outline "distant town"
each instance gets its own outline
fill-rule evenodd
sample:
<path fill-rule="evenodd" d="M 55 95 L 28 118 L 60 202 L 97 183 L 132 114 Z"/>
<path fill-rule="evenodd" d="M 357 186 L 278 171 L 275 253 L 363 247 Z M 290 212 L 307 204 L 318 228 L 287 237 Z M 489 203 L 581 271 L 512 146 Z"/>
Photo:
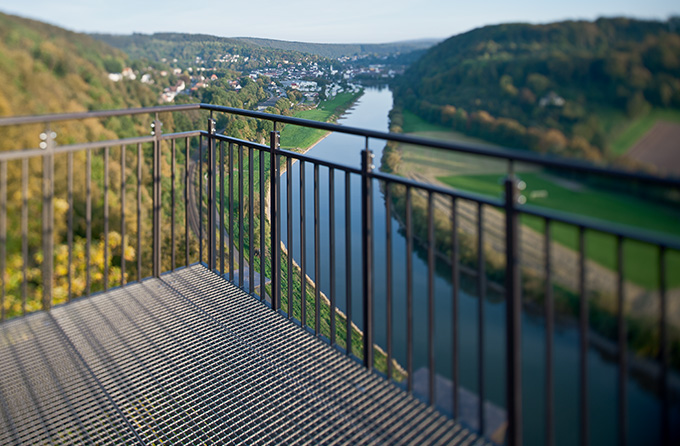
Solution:
<path fill-rule="evenodd" d="M 263 76 L 271 80 L 266 90 L 270 95 L 269 99 L 258 104 L 256 109 L 264 110 L 273 105 L 281 98 L 290 98 L 289 94 L 292 90 L 299 92 L 297 103 L 313 106 L 319 103 L 320 99 L 329 99 L 344 91 L 356 89 L 351 83 L 360 79 L 387 80 L 403 73 L 403 67 L 396 67 L 382 64 L 359 65 L 351 63 L 360 60 L 360 56 L 337 58 L 337 69 L 333 64 L 325 66 L 313 61 L 295 62 L 286 59 L 276 60 L 267 59 L 267 67 L 239 72 L 222 68 L 223 65 L 247 62 L 249 58 L 236 54 L 225 54 L 208 61 L 196 55 L 193 66 L 179 66 L 177 59 L 162 59 L 162 63 L 170 67 L 169 69 L 158 69 L 150 66 L 142 70 L 135 70 L 127 66 L 119 73 L 109 73 L 109 79 L 115 82 L 128 81 L 136 81 L 163 86 L 163 90 L 159 95 L 159 102 L 172 103 L 179 94 L 190 95 L 194 92 L 226 76 L 230 77 L 227 81 L 228 88 L 238 92 L 242 88 L 241 79 L 248 77 L 255 80 Z"/>

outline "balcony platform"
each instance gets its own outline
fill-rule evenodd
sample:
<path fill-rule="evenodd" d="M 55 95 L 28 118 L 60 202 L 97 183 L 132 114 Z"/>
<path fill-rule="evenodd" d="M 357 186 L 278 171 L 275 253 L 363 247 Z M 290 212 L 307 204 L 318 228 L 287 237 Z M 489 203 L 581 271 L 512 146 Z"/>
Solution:
<path fill-rule="evenodd" d="M 49 313 L 39 312 L 0 325 L 0 444 L 423 444 L 481 444 L 485 441 L 320 341 L 199 264 L 155 279 L 88 297 L 55 308 Z"/>

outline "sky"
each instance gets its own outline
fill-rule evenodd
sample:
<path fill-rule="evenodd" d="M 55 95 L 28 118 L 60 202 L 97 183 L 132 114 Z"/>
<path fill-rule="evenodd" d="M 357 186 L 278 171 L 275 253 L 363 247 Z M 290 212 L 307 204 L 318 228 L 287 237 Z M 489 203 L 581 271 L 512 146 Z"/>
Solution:
<path fill-rule="evenodd" d="M 46 22 L 79 32 L 96 32 L 120 34 L 166 32 L 200 33 L 226 37 L 258 37 L 282 40 L 327 43 L 379 43 L 426 38 L 444 38 L 486 25 L 511 22 L 545 23 L 569 19 L 593 19 L 603 16 L 622 16 L 664 20 L 671 15 L 680 15 L 680 0 L 572 0 L 568 1 L 504 0 L 468 1 L 448 0 L 256 0 L 191 2 L 186 0 L 107 0 L 0 0 L 0 11 Z"/>

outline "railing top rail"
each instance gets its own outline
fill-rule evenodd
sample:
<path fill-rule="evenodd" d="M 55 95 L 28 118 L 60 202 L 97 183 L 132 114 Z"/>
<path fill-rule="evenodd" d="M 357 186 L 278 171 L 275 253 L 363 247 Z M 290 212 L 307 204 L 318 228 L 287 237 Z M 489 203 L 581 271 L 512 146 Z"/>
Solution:
<path fill-rule="evenodd" d="M 572 160 L 539 154 L 520 149 L 496 148 L 476 144 L 441 141 L 414 136 L 370 130 L 331 123 L 320 122 L 301 118 L 278 115 L 261 112 L 207 104 L 201 103 L 200 108 L 209 110 L 239 115 L 253 118 L 279 122 L 369 138 L 398 142 L 432 148 L 497 158 L 512 162 L 521 162 L 548 167 L 552 167 L 580 172 L 595 174 L 676 188 L 680 188 L 680 179 L 672 178 L 663 178 L 641 173 L 629 172 L 591 164 L 583 161 Z"/>
<path fill-rule="evenodd" d="M 185 105 L 177 105 L 159 106 L 140 108 L 78 112 L 74 113 L 52 114 L 26 116 L 8 117 L 0 118 L 0 127 L 19 125 L 37 124 L 44 123 L 97 118 L 104 118 L 118 116 L 124 116 L 142 114 L 170 112 L 197 110 L 202 108 L 200 104 L 187 104 Z"/>
<path fill-rule="evenodd" d="M 289 124 L 370 138 L 416 145 L 441 150 L 453 151 L 500 159 L 510 162 L 519 162 L 605 176 L 673 188 L 680 188 L 680 178 L 664 178 L 636 172 L 630 172 L 592 164 L 582 161 L 565 159 L 547 155 L 538 154 L 521 149 L 495 148 L 476 144 L 441 141 L 409 135 L 390 133 L 310 120 L 230 107 L 201 103 L 193 104 L 160 106 L 141 108 L 41 115 L 0 118 L 0 127 L 54 122 L 152 113 L 175 112 L 202 109 Z"/>

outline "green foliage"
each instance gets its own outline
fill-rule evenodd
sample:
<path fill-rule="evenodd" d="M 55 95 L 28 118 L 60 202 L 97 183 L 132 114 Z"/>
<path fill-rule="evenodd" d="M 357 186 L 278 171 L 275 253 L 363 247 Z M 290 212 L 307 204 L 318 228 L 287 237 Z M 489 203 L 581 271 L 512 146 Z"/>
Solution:
<path fill-rule="evenodd" d="M 121 73 L 124 67 L 123 64 L 120 60 L 112 58 L 109 58 L 104 61 L 104 68 L 110 73 Z"/>
<path fill-rule="evenodd" d="M 660 107 L 680 109 L 680 35 L 666 22 L 613 18 L 587 22 L 570 21 L 545 25 L 511 24 L 484 27 L 451 38 L 432 48 L 394 83 L 395 103 L 428 121 L 499 144 L 597 160 L 605 156 L 611 142 L 629 119 L 645 115 L 650 109 Z M 612 124 L 596 118 L 604 113 L 617 118 Z"/>
<path fill-rule="evenodd" d="M 155 105 L 157 96 L 146 86 L 138 83 L 124 82 L 115 83 L 109 80 L 107 72 L 120 72 L 128 60 L 123 53 L 86 35 L 70 32 L 50 25 L 0 13 L 0 116 L 82 111 L 98 109 L 137 107 Z"/>

